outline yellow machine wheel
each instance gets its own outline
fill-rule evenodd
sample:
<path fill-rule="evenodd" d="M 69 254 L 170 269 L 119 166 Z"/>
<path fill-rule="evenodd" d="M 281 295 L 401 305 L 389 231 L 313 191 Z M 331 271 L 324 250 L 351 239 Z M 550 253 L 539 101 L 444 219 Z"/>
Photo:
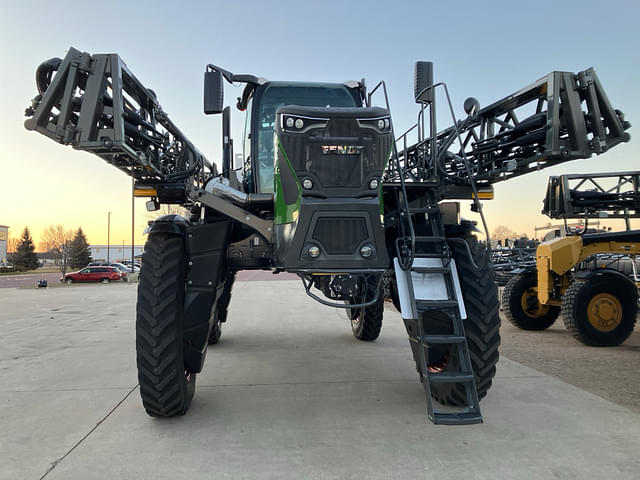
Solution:
<path fill-rule="evenodd" d="M 612 294 L 606 292 L 595 295 L 590 301 L 587 308 L 587 318 L 592 327 L 601 332 L 610 332 L 619 326 L 622 320 L 622 315 L 623 311 L 622 306 L 618 298 Z"/>
<path fill-rule="evenodd" d="M 577 280 L 572 283 L 563 296 L 562 305 L 562 315 L 565 326 L 574 337 L 583 343 L 594 346 L 614 346 L 622 343 L 632 334 L 635 324 L 638 311 L 638 290 L 631 281 L 620 275 L 608 274 L 597 274 L 585 280 Z"/>
<path fill-rule="evenodd" d="M 502 307 L 508 320 L 516 327 L 526 330 L 543 330 L 551 326 L 557 318 L 560 312 L 560 308 L 556 306 L 544 305 L 538 301 L 536 271 L 516 275 L 511 278 L 505 287 L 502 296 Z"/>

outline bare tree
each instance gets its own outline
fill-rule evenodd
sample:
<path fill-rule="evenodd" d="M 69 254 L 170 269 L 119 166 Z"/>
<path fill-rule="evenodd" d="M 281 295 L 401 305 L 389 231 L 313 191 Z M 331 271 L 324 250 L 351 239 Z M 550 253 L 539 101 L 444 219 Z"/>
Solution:
<path fill-rule="evenodd" d="M 70 246 L 74 236 L 74 232 L 71 230 L 67 230 L 61 225 L 49 225 L 43 232 L 39 246 L 40 246 L 40 251 L 54 253 L 56 263 L 59 267 L 64 277 L 69 262 Z"/>
<path fill-rule="evenodd" d="M 507 227 L 502 225 L 496 227 L 492 235 L 492 239 L 497 240 L 511 239 L 516 237 L 516 233 Z"/>
<path fill-rule="evenodd" d="M 15 257 L 18 247 L 20 243 L 20 238 L 13 237 L 9 237 L 7 241 L 7 260 L 9 264 L 15 265 Z"/>
<path fill-rule="evenodd" d="M 179 205 L 169 204 L 162 204 L 158 210 L 151 212 L 145 212 L 144 216 L 148 221 L 154 220 L 159 217 L 165 215 L 180 215 L 186 218 L 189 218 L 189 210 Z"/>
<path fill-rule="evenodd" d="M 143 229 L 151 222 L 155 220 L 159 217 L 165 215 L 180 215 L 189 220 L 190 214 L 189 210 L 179 205 L 169 204 L 162 204 L 159 209 L 160 210 L 150 212 L 146 210 L 142 216 L 141 220 L 138 220 L 138 227 Z"/>
<path fill-rule="evenodd" d="M 20 238 L 14 237 L 10 237 L 8 238 L 7 247 L 7 253 L 15 253 L 20 243 Z"/>

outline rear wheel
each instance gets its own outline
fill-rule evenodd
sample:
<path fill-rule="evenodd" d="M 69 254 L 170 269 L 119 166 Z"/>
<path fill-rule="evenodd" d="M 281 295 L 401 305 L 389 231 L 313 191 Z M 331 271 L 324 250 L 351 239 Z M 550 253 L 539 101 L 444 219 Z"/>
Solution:
<path fill-rule="evenodd" d="M 636 322 L 638 310 L 638 291 L 632 282 L 616 275 L 596 275 L 584 281 L 577 280 L 572 283 L 564 294 L 562 302 L 562 314 L 565 327 L 576 339 L 587 345 L 598 346 L 614 346 L 623 343 L 633 332 Z"/>
<path fill-rule="evenodd" d="M 469 237 L 468 242 L 475 265 L 470 261 L 464 245 L 459 242 L 452 242 L 452 253 L 455 260 L 467 316 L 464 325 L 478 396 L 480 399 L 486 396 L 496 372 L 496 365 L 499 359 L 500 330 L 499 305 L 498 296 L 489 256 L 485 249 L 478 245 L 474 237 Z M 431 372 L 454 372 L 460 370 L 460 361 L 455 346 L 438 350 L 432 348 L 429 353 L 428 366 Z M 442 404 L 459 406 L 467 403 L 464 385 L 455 383 L 433 382 L 431 386 L 432 396 Z M 435 311 L 434 317 L 425 319 L 427 333 L 437 333 L 438 326 L 442 320 Z M 433 320 L 434 324 L 429 323 Z"/>
<path fill-rule="evenodd" d="M 363 341 L 372 341 L 377 339 L 380 333 L 382 326 L 384 307 L 384 294 L 382 285 L 379 286 L 380 277 L 372 275 L 366 278 L 366 294 L 362 300 L 356 300 L 360 303 L 364 303 L 365 298 L 369 300 L 374 298 L 377 292 L 377 300 L 371 305 L 356 309 L 347 309 L 354 337 Z"/>
<path fill-rule="evenodd" d="M 136 313 L 136 345 L 138 376 L 143 405 L 149 415 L 167 417 L 185 414 L 188 409 L 195 391 L 196 374 L 186 371 L 183 355 L 183 318 L 185 283 L 185 250 L 183 237 L 171 234 L 159 233 L 150 235 L 145 247 L 144 260 L 139 279 Z"/>
<path fill-rule="evenodd" d="M 536 272 L 526 272 L 512 277 L 508 282 L 504 289 L 502 297 L 502 306 L 505 312 L 507 319 L 515 326 L 521 329 L 528 330 L 543 330 L 549 328 L 556 320 L 560 313 L 560 307 L 541 304 L 538 299 L 537 280 Z"/>

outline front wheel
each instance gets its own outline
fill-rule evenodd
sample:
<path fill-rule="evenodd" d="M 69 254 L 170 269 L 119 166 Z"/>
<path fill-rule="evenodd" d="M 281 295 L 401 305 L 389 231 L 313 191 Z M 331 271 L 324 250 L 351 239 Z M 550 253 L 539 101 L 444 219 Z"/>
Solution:
<path fill-rule="evenodd" d="M 372 275 L 366 278 L 366 293 L 363 298 L 369 299 L 373 299 L 377 292 L 377 298 L 375 302 L 369 306 L 356 309 L 347 309 L 352 328 L 352 332 L 355 338 L 362 341 L 372 341 L 377 339 L 380 333 L 382 326 L 384 307 L 384 295 L 383 288 L 379 281 L 379 276 Z M 361 300 L 354 300 L 361 304 L 365 299 Z"/>
<path fill-rule="evenodd" d="M 195 391 L 196 374 L 186 370 L 183 354 L 183 319 L 185 284 L 185 250 L 183 237 L 172 234 L 159 233 L 150 235 L 145 245 L 144 262 L 140 273 L 136 311 L 136 346 L 138 375 L 141 396 L 145 410 L 150 416 L 169 417 L 185 414 L 188 409 Z"/>
<path fill-rule="evenodd" d="M 578 340 L 586 345 L 597 346 L 614 346 L 623 343 L 633 332 L 636 322 L 638 310 L 638 291 L 631 281 L 612 274 L 595 275 L 584 281 L 576 280 L 569 287 L 562 298 L 562 311 L 563 321 L 568 331 Z"/>
<path fill-rule="evenodd" d="M 536 271 L 514 275 L 507 283 L 504 289 L 502 297 L 502 306 L 505 312 L 507 319 L 515 326 L 524 330 L 544 330 L 550 327 L 556 320 L 560 313 L 560 307 L 541 304 L 538 299 L 537 280 Z"/>
<path fill-rule="evenodd" d="M 110 282 L 110 279 L 108 278 L 102 278 L 101 283 L 106 284 Z"/>
<path fill-rule="evenodd" d="M 500 329 L 499 304 L 493 269 L 488 254 L 484 248 L 475 241 L 475 237 L 468 237 L 468 244 L 474 262 L 471 262 L 464 244 L 459 241 L 452 241 L 452 255 L 455 260 L 467 316 L 463 322 L 479 400 L 486 396 L 496 372 L 496 365 L 499 359 Z M 458 406 L 466 404 L 467 399 L 464 385 L 455 383 L 435 382 L 431 384 L 431 392 L 434 398 L 442 404 Z M 446 352 L 436 348 L 429 352 L 428 368 L 432 372 L 456 372 L 460 370 L 460 361 L 455 348 L 450 348 Z M 430 326 L 427 319 L 426 331 L 430 333 L 439 333 L 430 327 L 437 327 L 439 318 L 436 314 L 435 325 Z"/>
<path fill-rule="evenodd" d="M 73 283 L 73 279 L 69 277 L 68 276 L 65 280 L 66 285 L 67 284 L 71 284 Z"/>

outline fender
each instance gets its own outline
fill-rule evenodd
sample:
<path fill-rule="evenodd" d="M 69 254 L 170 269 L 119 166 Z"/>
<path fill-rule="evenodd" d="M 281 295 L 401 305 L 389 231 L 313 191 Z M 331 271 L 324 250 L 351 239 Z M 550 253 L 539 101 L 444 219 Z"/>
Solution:
<path fill-rule="evenodd" d="M 185 366 L 190 372 L 197 373 L 201 372 L 205 359 L 209 333 L 213 325 L 216 304 L 222 293 L 224 286 L 223 274 L 226 258 L 226 253 L 231 227 L 231 221 L 222 221 L 206 224 L 190 225 L 186 219 L 179 215 L 163 215 L 154 221 L 145 229 L 145 233 L 154 234 L 166 233 L 184 237 L 186 266 L 185 279 L 186 285 L 182 323 L 183 333 L 183 351 Z"/>
<path fill-rule="evenodd" d="M 227 248 L 229 243 L 232 223 L 229 219 L 210 223 L 188 225 L 185 234 L 186 259 L 187 263 L 185 299 L 183 318 L 183 351 L 186 369 L 191 372 L 198 373 L 202 370 L 206 355 L 209 334 L 214 322 L 217 303 L 224 289 Z M 181 224 L 178 222 L 164 222 L 179 228 Z"/>
<path fill-rule="evenodd" d="M 168 215 L 164 215 L 149 223 L 149 225 L 144 230 L 143 234 L 170 233 L 184 236 L 187 228 L 189 225 L 188 221 L 180 215 L 172 214 Z"/>
<path fill-rule="evenodd" d="M 599 276 L 610 275 L 624 280 L 628 283 L 635 288 L 634 282 L 626 275 L 622 273 L 617 270 L 609 268 L 601 268 L 599 269 L 581 270 L 574 273 L 573 276 L 574 279 L 587 280 L 595 276 Z"/>

